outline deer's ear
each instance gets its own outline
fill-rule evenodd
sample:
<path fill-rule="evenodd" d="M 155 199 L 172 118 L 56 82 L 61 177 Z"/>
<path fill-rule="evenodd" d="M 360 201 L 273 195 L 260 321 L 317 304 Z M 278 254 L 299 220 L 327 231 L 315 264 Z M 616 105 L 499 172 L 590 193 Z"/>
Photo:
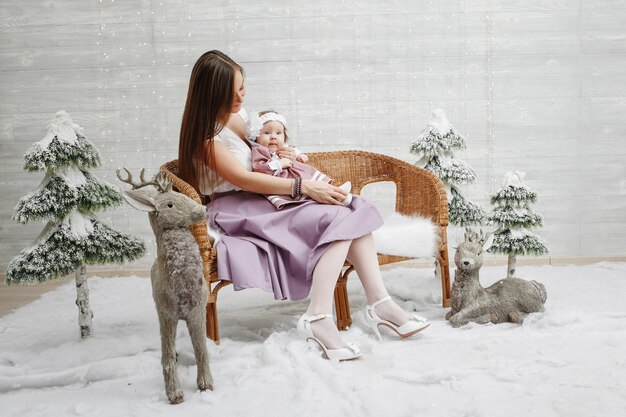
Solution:
<path fill-rule="evenodd" d="M 482 246 L 482 250 L 485 251 L 487 251 L 493 244 L 495 236 L 495 233 L 489 233 Z"/>
<path fill-rule="evenodd" d="M 123 191 L 123 196 L 126 201 L 137 210 L 148 212 L 152 212 L 156 210 L 154 200 L 151 196 L 138 191 L 128 190 Z"/>

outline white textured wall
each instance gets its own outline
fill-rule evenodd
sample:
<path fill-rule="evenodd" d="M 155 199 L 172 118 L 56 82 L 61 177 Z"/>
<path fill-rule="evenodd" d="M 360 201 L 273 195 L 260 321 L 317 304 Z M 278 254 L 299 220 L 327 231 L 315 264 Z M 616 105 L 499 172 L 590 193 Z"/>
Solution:
<path fill-rule="evenodd" d="M 272 106 L 287 115 L 296 143 L 305 150 L 366 149 L 414 161 L 407 148 L 425 124 L 429 111 L 441 106 L 454 124 L 467 138 L 468 150 L 459 155 L 476 169 L 480 182 L 468 189 L 470 196 L 485 206 L 508 169 L 527 171 L 527 183 L 540 193 L 536 210 L 545 216 L 545 227 L 538 232 L 549 241 L 552 257 L 626 256 L 626 34 L 626 1 L 541 0 L 477 1 L 276 1 L 133 0 L 45 1 L 4 0 L 0 6 L 0 182 L 3 197 L 0 201 L 0 263 L 4 272 L 8 260 L 34 239 L 43 225 L 20 226 L 9 219 L 18 198 L 37 186 L 42 176 L 22 171 L 22 154 L 45 134 L 47 121 L 57 110 L 66 109 L 102 152 L 105 163 L 97 174 L 115 183 L 114 170 L 121 166 L 155 172 L 161 163 L 176 157 L 178 133 L 189 73 L 198 55 L 209 49 L 222 49 L 246 68 L 249 108 L 259 110 Z M 101 215 L 117 228 L 151 239 L 146 215 L 125 208 Z M 389 187 L 368 192 L 374 200 L 386 195 Z M 134 266 L 150 264 L 152 254 Z"/>

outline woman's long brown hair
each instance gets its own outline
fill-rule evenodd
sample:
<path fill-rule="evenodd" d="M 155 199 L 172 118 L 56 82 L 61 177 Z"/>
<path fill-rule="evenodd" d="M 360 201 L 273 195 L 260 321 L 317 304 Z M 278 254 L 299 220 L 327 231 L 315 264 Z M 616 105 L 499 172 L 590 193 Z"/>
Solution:
<path fill-rule="evenodd" d="M 223 128 L 228 120 L 234 97 L 234 80 L 236 71 L 244 72 L 241 67 L 225 54 L 216 50 L 212 50 L 203 54 L 196 62 L 192 70 L 180 131 L 178 160 L 180 177 L 199 191 L 201 173 L 196 169 L 199 161 L 204 168 L 205 178 L 211 178 L 211 172 L 206 165 L 213 162 L 213 139 Z"/>

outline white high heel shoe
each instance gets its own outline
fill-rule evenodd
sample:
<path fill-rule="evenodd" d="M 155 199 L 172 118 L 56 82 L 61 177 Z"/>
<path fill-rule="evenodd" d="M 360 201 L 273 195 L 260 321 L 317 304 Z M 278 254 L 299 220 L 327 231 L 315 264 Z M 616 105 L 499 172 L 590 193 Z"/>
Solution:
<path fill-rule="evenodd" d="M 306 341 L 311 340 L 316 342 L 323 350 L 325 358 L 331 360 L 336 359 L 340 361 L 356 359 L 361 356 L 359 348 L 353 343 L 348 343 L 346 347 L 335 349 L 329 349 L 321 340 L 314 336 L 310 323 L 320 320 L 328 318 L 332 319 L 332 314 L 325 314 L 311 315 L 303 314 L 300 318 L 297 324 L 297 329 L 307 337 Z"/>
<path fill-rule="evenodd" d="M 391 300 L 391 296 L 387 296 L 379 300 L 371 305 L 367 305 L 364 314 L 366 323 L 374 332 L 379 340 L 383 341 L 379 328 L 380 325 L 386 326 L 397 333 L 402 338 L 409 337 L 425 329 L 431 324 L 427 322 L 427 319 L 414 313 L 409 316 L 409 321 L 399 326 L 389 321 L 383 319 L 378 316 L 375 311 L 375 307 L 386 301 Z"/>

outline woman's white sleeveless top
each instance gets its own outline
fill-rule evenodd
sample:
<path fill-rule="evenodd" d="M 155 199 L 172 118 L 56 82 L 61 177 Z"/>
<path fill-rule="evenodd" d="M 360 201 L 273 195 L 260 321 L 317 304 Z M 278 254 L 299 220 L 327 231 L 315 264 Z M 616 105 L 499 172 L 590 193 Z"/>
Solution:
<path fill-rule="evenodd" d="M 224 144 L 231 153 L 242 165 L 247 171 L 252 171 L 251 150 L 247 143 L 243 140 L 234 132 L 228 128 L 224 127 L 222 131 L 213 139 Z M 203 163 L 196 161 L 196 167 L 200 179 L 199 184 L 200 192 L 205 195 L 210 195 L 213 193 L 221 193 L 234 190 L 242 190 L 219 176 L 212 190 L 207 171 L 211 168 L 205 168 Z M 238 113 L 246 123 L 248 120 L 247 113 L 243 109 Z"/>

